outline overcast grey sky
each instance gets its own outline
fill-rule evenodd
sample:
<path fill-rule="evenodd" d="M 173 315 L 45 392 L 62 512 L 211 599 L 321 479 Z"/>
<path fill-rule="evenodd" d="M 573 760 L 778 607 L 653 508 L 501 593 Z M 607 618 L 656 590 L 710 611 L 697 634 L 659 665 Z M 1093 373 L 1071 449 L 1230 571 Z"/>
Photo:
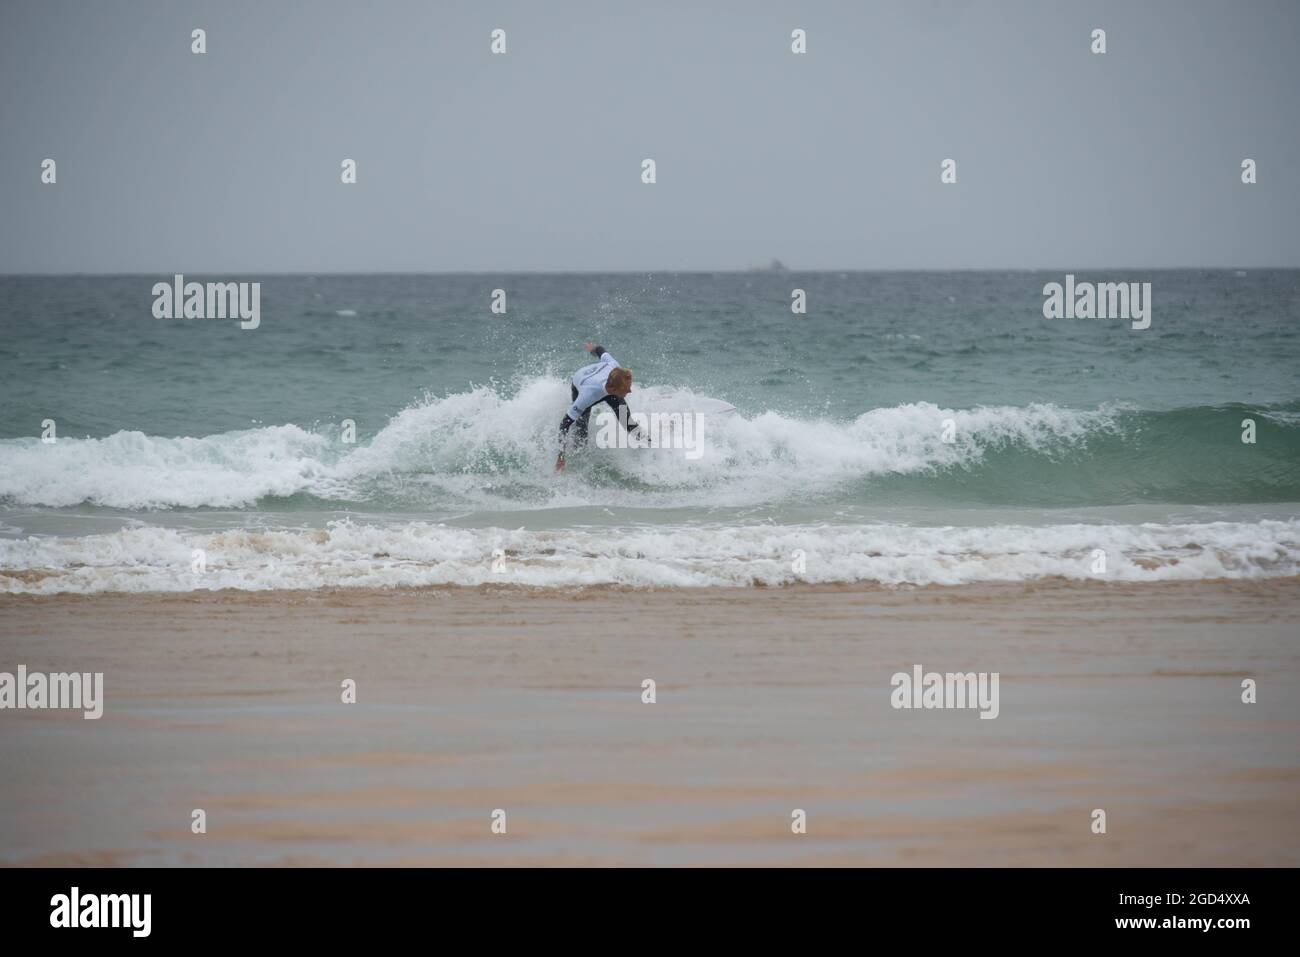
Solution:
<path fill-rule="evenodd" d="M 1300 109 L 1300 4 L 1293 0 L 1098 2 L 899 0 L 892 2 L 625 2 L 621 0 L 220 2 L 4 0 L 0 15 L 0 271 L 160 273 L 739 269 L 780 258 L 793 269 L 1061 268 L 1300 265 Z M 358 161 L 358 184 L 340 184 L 342 159 Z M 1259 184 L 1242 185 L 1239 163 L 1257 160 Z M 492 56 L 489 33 L 507 30 L 508 54 Z M 808 54 L 789 52 L 794 27 L 808 31 Z M 190 53 L 190 31 L 207 29 L 208 53 Z M 940 162 L 957 160 L 957 185 L 940 184 Z M 1090 53 L 1090 31 L 1106 29 L 1108 53 Z M 57 160 L 57 185 L 39 182 L 44 158 Z M 643 158 L 656 159 L 658 183 L 641 183 Z"/>

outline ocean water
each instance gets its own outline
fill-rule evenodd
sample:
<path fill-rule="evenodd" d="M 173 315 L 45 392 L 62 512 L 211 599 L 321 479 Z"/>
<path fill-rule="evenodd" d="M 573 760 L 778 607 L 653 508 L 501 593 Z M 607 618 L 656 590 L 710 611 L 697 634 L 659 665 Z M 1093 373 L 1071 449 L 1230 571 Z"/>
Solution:
<path fill-rule="evenodd" d="M 928 585 L 1061 577 L 1130 581 L 1300 576 L 1300 270 L 1080 273 L 1079 280 L 1152 282 L 1152 327 L 1138 331 L 1122 320 L 1044 320 L 1042 287 L 1065 272 L 538 275 L 186 276 L 189 281 L 261 281 L 261 327 L 246 331 L 235 320 L 153 319 L 153 276 L 0 277 L 0 591 L 36 593 L 509 583 L 537 586 L 779 585 L 798 581 Z M 738 411 L 708 416 L 700 456 L 679 449 L 585 448 L 555 475 L 556 432 L 585 340 L 601 343 L 634 371 L 633 412 L 642 389 L 724 400 Z M 808 315 L 791 314 L 791 289 L 807 290 Z M 494 288 L 507 291 L 506 315 L 489 311 Z M 44 420 L 54 420 L 57 441 L 41 441 Z M 1255 443 L 1242 442 L 1244 419 L 1255 422 Z M 355 422 L 356 442 L 344 442 L 344 420 Z"/>

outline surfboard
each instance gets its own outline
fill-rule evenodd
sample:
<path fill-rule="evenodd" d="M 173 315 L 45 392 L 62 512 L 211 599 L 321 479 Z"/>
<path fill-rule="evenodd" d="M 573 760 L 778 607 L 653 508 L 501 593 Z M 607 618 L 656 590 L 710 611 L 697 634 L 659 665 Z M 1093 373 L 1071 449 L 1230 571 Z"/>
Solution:
<path fill-rule="evenodd" d="M 734 406 L 720 399 L 696 394 L 688 390 L 661 386 L 655 386 L 639 389 L 634 386 L 633 390 L 626 400 L 631 410 L 636 413 L 703 413 L 711 415 L 730 415 L 738 412 Z"/>
<path fill-rule="evenodd" d="M 640 389 L 634 388 L 627 400 L 628 407 L 641 428 L 637 442 L 631 442 L 620 429 L 612 425 L 612 414 L 604 404 L 592 424 L 593 430 L 614 429 L 611 438 L 617 448 L 642 447 L 639 442 L 649 442 L 654 449 L 686 450 L 688 459 L 697 458 L 709 421 L 736 415 L 736 408 L 723 400 L 669 387 L 651 387 Z"/>

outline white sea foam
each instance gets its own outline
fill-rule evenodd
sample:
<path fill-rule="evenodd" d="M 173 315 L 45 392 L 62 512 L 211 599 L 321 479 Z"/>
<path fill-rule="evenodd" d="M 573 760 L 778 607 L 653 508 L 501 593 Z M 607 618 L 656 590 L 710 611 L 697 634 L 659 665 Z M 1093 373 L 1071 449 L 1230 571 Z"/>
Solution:
<path fill-rule="evenodd" d="M 378 525 L 338 522 L 323 530 L 233 530 L 202 534 L 149 526 L 79 537 L 0 540 L 0 593 L 178 592 L 223 589 L 255 590 L 505 584 L 552 588 L 607 584 L 635 586 L 776 586 L 801 581 L 924 585 L 1024 581 L 1053 577 L 1133 582 L 1300 576 L 1300 520 L 1185 524 L 924 527 L 885 525 L 635 527 L 541 531 L 457 528 L 428 523 Z M 205 552 L 206 572 L 192 572 L 193 550 Z M 1105 573 L 1094 572 L 1096 549 L 1106 552 Z M 795 552 L 805 554 L 805 570 L 795 571 Z M 505 553 L 501 571 L 494 570 L 494 552 Z"/>
<path fill-rule="evenodd" d="M 130 509 L 190 507 L 245 508 L 302 493 L 328 501 L 388 504 L 416 479 L 425 498 L 415 504 L 458 508 L 507 509 L 592 504 L 657 507 L 698 504 L 703 490 L 714 507 L 807 499 L 863 477 L 910 473 L 975 464 L 992 448 L 1011 442 L 1030 449 L 1051 448 L 1112 426 L 1113 412 L 1067 410 L 1047 404 L 953 410 L 922 402 L 869 411 L 848 422 L 801 418 L 771 412 L 709 416 L 704 456 L 688 460 L 680 449 L 589 449 L 558 479 L 553 473 L 557 426 L 569 399 L 565 385 L 557 379 L 532 378 L 508 394 L 487 387 L 419 401 L 396 415 L 372 437 L 344 445 L 335 423 L 308 428 L 290 424 L 191 438 L 155 437 L 127 430 L 98 440 L 64 437 L 49 445 L 35 438 L 0 440 L 0 502 L 22 506 L 94 505 Z M 953 442 L 943 442 L 944 422 L 953 422 Z"/>

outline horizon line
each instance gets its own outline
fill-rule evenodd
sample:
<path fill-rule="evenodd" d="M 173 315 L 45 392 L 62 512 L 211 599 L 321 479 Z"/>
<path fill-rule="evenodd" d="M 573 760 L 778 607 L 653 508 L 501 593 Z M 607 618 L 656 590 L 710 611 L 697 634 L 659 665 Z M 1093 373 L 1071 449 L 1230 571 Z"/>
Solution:
<path fill-rule="evenodd" d="M 1104 266 L 964 267 L 830 268 L 766 267 L 703 269 L 644 268 L 581 270 L 566 269 L 544 270 L 370 270 L 352 271 L 338 270 L 310 271 L 306 270 L 204 269 L 187 273 L 191 275 L 250 275 L 308 277 L 352 276 L 597 276 L 672 274 L 677 275 L 733 275 L 936 273 L 1066 273 L 1108 271 L 1127 272 L 1141 271 L 1166 272 L 1216 271 L 1298 271 L 1300 265 L 1230 265 L 1130 266 L 1108 265 Z M 99 278 L 118 277 L 152 277 L 178 274 L 175 269 L 149 271 L 133 270 L 110 271 L 0 271 L 0 279 L 79 277 Z"/>

